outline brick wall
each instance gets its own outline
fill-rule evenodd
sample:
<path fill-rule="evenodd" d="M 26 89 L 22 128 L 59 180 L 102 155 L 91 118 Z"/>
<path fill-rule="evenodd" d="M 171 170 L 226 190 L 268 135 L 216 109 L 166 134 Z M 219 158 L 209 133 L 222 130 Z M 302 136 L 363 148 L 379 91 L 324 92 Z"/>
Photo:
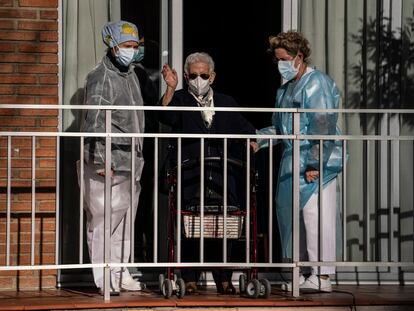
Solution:
<path fill-rule="evenodd" d="M 58 104 L 58 0 L 0 0 L 0 104 Z M 11 137 L 11 178 L 12 189 L 11 204 L 10 265 L 31 265 L 31 219 L 32 197 L 32 137 Z M 35 185 L 36 189 L 35 206 L 36 211 L 35 228 L 35 264 L 53 264 L 55 253 L 55 210 L 56 138 L 36 138 L 35 143 L 36 162 Z M 56 131 L 58 123 L 58 110 L 8 109 L 0 109 L 0 131 Z M 0 290 L 52 288 L 56 286 L 56 270 L 43 270 L 45 271 L 0 272 Z M 6 265 L 6 193 L 7 171 L 7 137 L 0 137 L 0 266 Z"/>

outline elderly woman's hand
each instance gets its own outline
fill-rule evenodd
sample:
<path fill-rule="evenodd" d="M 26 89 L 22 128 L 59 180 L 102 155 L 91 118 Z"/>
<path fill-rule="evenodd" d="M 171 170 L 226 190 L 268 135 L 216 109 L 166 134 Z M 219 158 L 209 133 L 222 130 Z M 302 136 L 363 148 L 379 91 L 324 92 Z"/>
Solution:
<path fill-rule="evenodd" d="M 314 182 L 319 176 L 319 171 L 313 168 L 310 167 L 306 169 L 305 174 L 305 178 L 308 183 Z"/>
<path fill-rule="evenodd" d="M 178 83 L 178 76 L 176 70 L 171 68 L 168 64 L 164 64 L 161 72 L 162 72 L 163 77 L 168 87 L 175 89 Z"/>

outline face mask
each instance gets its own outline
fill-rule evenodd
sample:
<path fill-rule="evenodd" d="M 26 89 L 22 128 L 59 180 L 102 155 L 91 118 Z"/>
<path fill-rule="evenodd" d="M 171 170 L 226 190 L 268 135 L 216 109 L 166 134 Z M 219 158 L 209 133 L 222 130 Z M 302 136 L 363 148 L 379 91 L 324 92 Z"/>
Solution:
<path fill-rule="evenodd" d="M 119 46 L 118 51 L 115 55 L 115 57 L 118 63 L 123 66 L 127 67 L 131 64 L 134 59 L 135 52 L 133 48 L 120 48 Z"/>
<path fill-rule="evenodd" d="M 298 68 L 295 68 L 294 63 L 295 59 L 292 60 L 282 61 L 278 61 L 278 69 L 282 77 L 286 80 L 291 80 L 297 76 L 299 69 L 299 65 Z"/>
<path fill-rule="evenodd" d="M 137 63 L 143 60 L 144 56 L 144 51 L 145 53 L 144 46 L 139 46 L 137 50 L 135 50 L 133 62 Z"/>
<path fill-rule="evenodd" d="M 188 81 L 189 86 L 189 90 L 196 95 L 199 96 L 205 95 L 209 90 L 210 88 L 210 84 L 209 79 L 205 80 L 199 76 L 195 79 L 191 80 Z"/>

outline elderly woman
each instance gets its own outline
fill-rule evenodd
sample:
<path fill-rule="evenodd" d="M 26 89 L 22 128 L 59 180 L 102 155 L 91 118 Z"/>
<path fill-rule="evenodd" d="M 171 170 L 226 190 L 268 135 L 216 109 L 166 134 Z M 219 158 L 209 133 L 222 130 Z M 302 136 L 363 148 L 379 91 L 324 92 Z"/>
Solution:
<path fill-rule="evenodd" d="M 319 175 L 319 140 L 300 140 L 300 210 L 305 233 L 301 235 L 301 241 L 300 250 L 301 260 L 318 261 L 336 261 L 336 253 L 335 237 L 336 225 L 336 177 L 342 168 L 340 143 L 333 141 L 323 141 L 323 176 L 322 229 L 323 253 L 319 259 L 319 210 L 318 205 Z M 334 81 L 325 74 L 309 66 L 310 49 L 308 40 L 300 33 L 295 31 L 288 31 L 269 38 L 270 50 L 273 54 L 280 73 L 286 82 L 277 90 L 276 108 L 329 109 L 338 108 L 340 97 L 338 89 Z M 276 212 L 280 231 L 282 248 L 284 258 L 291 258 L 292 251 L 292 140 L 283 140 L 284 149 L 280 165 L 275 201 Z M 340 133 L 336 126 L 337 120 L 337 114 L 328 112 L 318 113 L 301 113 L 300 122 L 300 134 L 305 135 L 334 135 Z M 335 267 L 321 266 L 323 267 L 312 267 L 310 277 L 300 276 L 300 289 L 315 290 L 326 292 L 332 291 L 329 275 L 335 273 Z M 293 133 L 292 113 L 274 113 L 272 119 L 273 126 L 257 131 L 263 134 L 276 133 L 282 135 L 288 135 Z M 283 290 L 292 291 L 291 283 L 281 285 Z M 258 140 L 259 147 L 267 147 L 267 140 Z"/>
<path fill-rule="evenodd" d="M 179 80 L 176 71 L 165 64 L 162 73 L 167 86 L 166 91 L 161 100 L 162 105 L 167 106 L 186 107 L 237 107 L 236 101 L 230 96 L 214 91 L 212 85 L 216 76 L 213 59 L 206 53 L 202 52 L 188 55 L 185 62 L 184 69 L 185 78 L 188 88 L 175 91 Z M 255 134 L 255 128 L 238 112 L 214 111 L 162 111 L 159 116 L 161 122 L 170 126 L 173 132 L 180 133 L 213 134 Z M 222 163 L 205 163 L 205 204 L 222 204 L 223 182 L 223 167 Z M 200 200 L 200 165 L 183 171 L 183 183 L 182 181 L 184 207 L 199 204 Z M 242 207 L 243 203 L 241 198 L 237 194 L 241 178 L 237 174 L 241 171 L 228 165 L 228 204 Z M 219 293 L 234 293 L 235 290 L 231 282 L 232 270 L 214 270 L 213 276 Z M 187 160 L 198 160 L 200 156 L 200 139 L 182 139 L 182 155 L 183 163 Z M 222 262 L 222 240 L 206 239 L 205 246 L 206 262 Z M 199 241 L 194 239 L 183 239 L 183 261 L 192 262 L 198 261 Z M 204 157 L 223 157 L 223 141 L 218 139 L 205 139 Z M 199 277 L 199 270 L 183 270 L 181 274 L 187 285 L 187 292 L 194 292 L 197 288 L 196 283 Z M 228 144 L 228 158 L 242 158 L 236 141 L 229 139 Z M 231 240 L 227 243 L 231 249 Z M 230 257 L 230 248 L 228 253 Z"/>

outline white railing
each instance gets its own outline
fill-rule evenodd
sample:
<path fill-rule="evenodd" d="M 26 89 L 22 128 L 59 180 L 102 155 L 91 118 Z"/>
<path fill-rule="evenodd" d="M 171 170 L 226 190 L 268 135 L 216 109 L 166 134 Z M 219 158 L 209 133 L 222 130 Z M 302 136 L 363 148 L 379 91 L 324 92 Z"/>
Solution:
<path fill-rule="evenodd" d="M 331 262 L 309 262 L 299 261 L 299 161 L 293 161 L 293 246 L 292 263 L 273 262 L 272 251 L 274 247 L 273 234 L 273 213 L 274 207 L 272 194 L 275 183 L 270 175 L 268 182 L 269 196 L 268 216 L 269 236 L 268 244 L 269 256 L 264 262 L 252 262 L 250 241 L 251 233 L 249 225 L 245 225 L 246 247 L 246 260 L 242 262 L 228 262 L 227 253 L 227 234 L 223 239 L 223 262 L 215 263 L 204 263 L 204 234 L 202 229 L 200 239 L 200 262 L 189 263 L 181 261 L 181 195 L 177 197 L 176 258 L 175 262 L 160 262 L 158 253 L 159 235 L 158 219 L 159 215 L 158 178 L 159 139 L 176 138 L 178 143 L 178 159 L 181 160 L 181 140 L 187 138 L 200 138 L 202 149 L 206 138 L 222 139 L 224 146 L 224 158 L 227 159 L 227 139 L 246 139 L 246 154 L 248 159 L 250 154 L 249 143 L 252 139 L 268 139 L 270 143 L 274 140 L 286 139 L 293 141 L 293 159 L 299 159 L 300 140 L 317 140 L 322 147 L 324 140 L 339 140 L 343 142 L 343 155 L 347 154 L 347 142 L 360 141 L 367 145 L 373 141 L 385 142 L 389 141 L 397 143 L 403 141 L 414 142 L 414 136 L 384 135 L 301 135 L 299 131 L 300 113 L 315 113 L 328 111 L 320 109 L 232 108 L 162 107 L 158 106 L 143 107 L 117 106 L 115 110 L 147 110 L 200 111 L 205 110 L 262 113 L 282 112 L 293 114 L 293 135 L 247 135 L 211 134 L 128 133 L 111 133 L 111 112 L 114 106 L 86 106 L 82 105 L 72 106 L 40 105 L 0 105 L 0 109 L 36 109 L 77 110 L 98 109 L 106 111 L 106 133 L 52 132 L 26 132 L 4 131 L 0 132 L 0 137 L 7 137 L 7 146 L 0 146 L 7 149 L 6 166 L 7 175 L 6 182 L 6 251 L 5 262 L 0 264 L 0 271 L 62 269 L 76 269 L 97 267 L 104 268 L 106 280 L 109 280 L 110 267 L 167 268 L 196 267 L 263 268 L 292 268 L 293 296 L 299 296 L 299 271 L 300 267 L 317 266 L 358 267 L 414 267 L 414 261 L 370 261 L 370 255 L 363 261 L 349 261 L 347 257 L 346 203 L 347 165 L 344 155 L 342 159 L 343 163 L 341 204 L 343 216 L 342 230 L 343 257 L 341 261 Z M 40 137 L 57 137 L 57 157 L 59 157 L 59 137 L 79 137 L 81 149 L 79 157 L 83 161 L 83 142 L 85 137 L 101 137 L 105 139 L 106 153 L 106 172 L 110 172 L 111 154 L 111 139 L 117 137 L 126 137 L 132 140 L 142 137 L 154 139 L 153 219 L 153 261 L 148 263 L 131 262 L 127 263 L 111 263 L 109 250 L 110 230 L 105 230 L 105 263 L 97 264 L 83 264 L 83 181 L 80 185 L 81 204 L 79 210 L 80 223 L 79 264 L 59 264 L 58 252 L 60 239 L 58 221 L 60 217 L 59 192 L 66 189 L 56 188 L 56 255 L 55 264 L 43 265 L 35 265 L 35 246 L 36 188 L 36 140 Z M 31 190 L 32 198 L 31 221 L 31 265 L 10 265 L 12 193 L 11 154 L 13 137 L 32 137 L 32 185 Z M 414 114 L 414 110 L 368 109 L 329 109 L 329 113 L 348 114 Z M 246 224 L 250 223 L 250 166 L 246 164 Z M 110 174 L 106 174 L 105 182 L 106 186 L 105 202 L 110 202 Z M 366 231 L 365 242 L 370 240 L 369 226 L 370 218 L 366 217 L 364 225 Z M 179 190 L 181 185 L 181 164 L 179 160 L 177 168 L 177 183 Z M 204 203 L 201 196 L 200 200 L 201 228 L 203 228 L 204 217 Z M 105 226 L 110 224 L 109 204 L 105 204 Z M 269 148 L 269 169 L 272 170 L 274 156 L 271 148 Z M 56 185 L 60 179 L 59 158 L 56 160 Z M 227 198 L 224 194 L 224 225 L 227 217 Z M 200 193 L 204 188 L 204 176 L 201 172 L 200 183 Z M 109 286 L 106 286 L 104 299 L 109 300 Z M 223 179 L 227 181 L 227 165 L 223 171 Z M 364 247 L 369 255 L 369 243 L 365 243 Z M 204 153 L 200 152 L 200 158 L 203 166 Z M 81 161 L 81 174 L 83 174 L 83 162 Z M 134 176 L 134 168 L 132 164 L 132 176 Z M 224 183 L 224 193 L 226 193 L 226 183 Z M 323 147 L 319 150 L 323 154 Z M 132 237 L 131 243 L 135 243 Z M 369 217 L 370 212 L 366 211 Z"/>

